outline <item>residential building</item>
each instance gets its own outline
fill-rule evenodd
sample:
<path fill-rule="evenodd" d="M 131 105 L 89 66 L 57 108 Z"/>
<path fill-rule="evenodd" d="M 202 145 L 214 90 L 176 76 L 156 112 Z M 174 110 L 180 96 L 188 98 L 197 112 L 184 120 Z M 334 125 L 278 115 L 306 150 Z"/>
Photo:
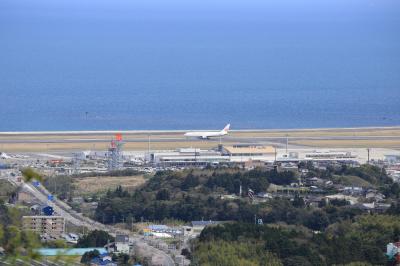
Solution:
<path fill-rule="evenodd" d="M 395 258 L 397 263 L 400 263 L 400 242 L 396 242 L 394 243 L 389 243 L 387 246 L 387 250 L 386 254 L 389 259 L 391 259 Z"/>
<path fill-rule="evenodd" d="M 347 195 L 341 194 L 333 194 L 335 195 L 331 195 L 325 196 L 325 198 L 328 202 L 332 200 L 344 200 L 350 203 L 350 205 L 354 205 L 354 204 L 358 203 L 358 199 L 355 197 Z"/>
<path fill-rule="evenodd" d="M 26 191 L 22 190 L 18 192 L 17 197 L 19 202 L 25 203 L 29 203 L 33 202 L 35 198 L 34 198 L 32 194 Z"/>
<path fill-rule="evenodd" d="M 102 254 L 98 257 L 94 258 L 90 261 L 90 266 L 117 266 L 117 263 L 113 262 L 111 256 L 110 256 L 107 254 Z"/>
<path fill-rule="evenodd" d="M 128 235 L 124 235 L 120 234 L 121 235 L 116 235 L 115 242 L 115 253 L 122 253 L 129 254 L 130 252 L 129 237 Z"/>
<path fill-rule="evenodd" d="M 43 240 L 60 239 L 64 233 L 65 229 L 65 221 L 64 217 L 60 216 L 22 216 L 22 225 L 25 230 L 31 230 L 39 234 Z"/>
<path fill-rule="evenodd" d="M 322 196 L 309 196 L 305 198 L 304 197 L 304 201 L 306 205 L 310 207 L 317 208 L 325 201 Z"/>

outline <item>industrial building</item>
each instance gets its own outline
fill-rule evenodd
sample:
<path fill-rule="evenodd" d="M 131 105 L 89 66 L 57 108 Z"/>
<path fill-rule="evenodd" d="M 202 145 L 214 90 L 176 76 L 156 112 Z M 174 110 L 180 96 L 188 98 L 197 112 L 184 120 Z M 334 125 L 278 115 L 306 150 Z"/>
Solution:
<path fill-rule="evenodd" d="M 357 156 L 350 152 L 332 151 L 315 151 L 303 153 L 301 157 L 298 152 L 288 152 L 284 154 L 279 154 L 279 157 L 275 147 L 256 144 L 240 144 L 236 145 L 219 145 L 218 148 L 207 150 L 195 148 L 183 148 L 172 151 L 157 151 L 150 154 L 150 162 L 159 167 L 199 167 L 208 165 L 229 164 L 243 164 L 250 162 L 256 166 L 263 166 L 267 163 L 280 162 L 290 163 L 289 162 L 297 163 L 300 161 L 346 161 L 351 162 L 356 160 Z"/>
<path fill-rule="evenodd" d="M 394 154 L 387 154 L 389 155 L 384 155 L 385 157 L 385 161 L 389 164 L 395 164 L 400 163 L 400 155 Z"/>
<path fill-rule="evenodd" d="M 33 231 L 39 234 L 42 240 L 47 240 L 58 239 L 62 237 L 64 233 L 65 229 L 65 221 L 64 217 L 60 216 L 22 216 L 22 224 L 24 229 Z"/>
<path fill-rule="evenodd" d="M 323 152 L 315 151 L 313 152 L 307 153 L 306 152 L 304 160 L 321 161 L 353 161 L 358 157 L 350 152 L 344 151 L 346 152 L 334 151 L 329 151 Z"/>

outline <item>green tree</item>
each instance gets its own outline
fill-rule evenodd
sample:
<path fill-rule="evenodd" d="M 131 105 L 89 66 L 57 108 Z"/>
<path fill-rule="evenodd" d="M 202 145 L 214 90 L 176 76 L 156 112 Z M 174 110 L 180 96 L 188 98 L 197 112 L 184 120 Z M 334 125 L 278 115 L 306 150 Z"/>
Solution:
<path fill-rule="evenodd" d="M 114 242 L 114 237 L 110 235 L 106 232 L 101 230 L 95 230 L 93 231 L 79 239 L 77 244 L 76 246 L 80 248 L 97 247 L 102 247 L 108 243 L 109 242 Z"/>
<path fill-rule="evenodd" d="M 158 191 L 156 195 L 156 200 L 170 200 L 170 193 L 167 189 L 163 189 L 159 191 Z"/>
<path fill-rule="evenodd" d="M 4 236 L 4 231 L 3 226 L 4 225 L 0 224 L 0 243 L 2 243 Z"/>
<path fill-rule="evenodd" d="M 318 230 L 319 231 L 324 229 L 329 225 L 329 221 L 327 216 L 325 212 L 321 211 L 314 211 L 310 216 L 306 222 L 306 226 L 314 230 Z"/>
<path fill-rule="evenodd" d="M 303 198 L 298 195 L 295 195 L 294 199 L 292 203 L 294 207 L 299 208 L 303 208 L 305 206 L 305 202 L 304 202 Z"/>
<path fill-rule="evenodd" d="M 21 229 L 21 225 L 20 223 L 22 215 L 18 209 L 11 207 L 9 208 L 4 205 L 4 203 L 0 202 L 0 246 L 4 247 L 5 253 L 5 259 L 14 263 L 17 259 L 28 261 L 32 259 L 37 259 L 41 256 L 35 250 L 40 247 L 40 240 L 38 235 L 30 231 L 26 231 Z"/>
<path fill-rule="evenodd" d="M 129 265 L 129 260 L 130 258 L 128 254 L 123 253 L 121 254 L 117 254 L 119 255 L 114 254 L 112 258 L 112 260 L 118 264 L 120 266 L 125 266 Z"/>
<path fill-rule="evenodd" d="M 84 264 L 85 264 L 89 265 L 91 260 L 95 258 L 100 256 L 100 254 L 98 250 L 96 248 L 95 250 L 86 252 L 82 255 L 81 260 L 80 262 Z"/>
<path fill-rule="evenodd" d="M 36 180 L 42 182 L 43 180 L 42 176 L 32 168 L 28 167 L 27 168 L 23 168 L 21 171 L 23 177 L 25 182 L 30 182 Z"/>

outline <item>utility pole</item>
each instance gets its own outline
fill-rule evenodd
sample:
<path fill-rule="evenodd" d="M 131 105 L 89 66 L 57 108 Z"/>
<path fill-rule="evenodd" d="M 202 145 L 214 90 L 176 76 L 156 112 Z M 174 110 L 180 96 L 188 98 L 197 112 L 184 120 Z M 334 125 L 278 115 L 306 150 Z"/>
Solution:
<path fill-rule="evenodd" d="M 54 178 L 54 195 L 58 194 L 57 193 L 57 179 L 54 175 L 53 180 Z"/>
<path fill-rule="evenodd" d="M 288 134 L 286 134 L 286 156 L 288 153 Z"/>
<path fill-rule="evenodd" d="M 195 162 L 195 167 L 197 167 L 197 150 L 198 149 L 194 148 Z"/>
<path fill-rule="evenodd" d="M 150 150 L 151 148 L 151 136 L 149 133 L 148 138 L 148 153 L 149 163 L 151 160 Z"/>
<path fill-rule="evenodd" d="M 367 148 L 367 164 L 371 163 L 370 162 L 370 148 Z"/>

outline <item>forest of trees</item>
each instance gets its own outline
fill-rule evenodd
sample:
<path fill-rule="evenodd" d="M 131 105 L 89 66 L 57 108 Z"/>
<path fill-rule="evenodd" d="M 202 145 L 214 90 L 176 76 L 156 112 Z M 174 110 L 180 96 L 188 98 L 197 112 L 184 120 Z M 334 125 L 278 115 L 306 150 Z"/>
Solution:
<path fill-rule="evenodd" d="M 240 199 L 232 201 L 221 200 L 220 195 L 238 193 L 240 185 L 245 193 L 250 188 L 256 192 L 266 191 L 270 183 L 289 184 L 296 180 L 295 175 L 291 172 L 264 171 L 258 170 L 232 172 L 216 171 L 211 172 L 207 171 L 198 173 L 186 172 L 159 172 L 142 187 L 131 194 L 121 188 L 108 192 L 100 201 L 95 214 L 96 219 L 106 223 L 136 220 L 145 220 L 160 221 L 171 218 L 186 221 L 203 219 L 220 220 L 230 220 L 251 221 L 260 208 L 260 206 L 253 205 L 247 200 Z"/>
<path fill-rule="evenodd" d="M 94 230 L 92 231 L 78 239 L 78 243 L 76 245 L 77 248 L 100 247 L 102 247 L 108 243 L 114 242 L 115 238 L 107 233 L 107 232 L 99 230 Z"/>
<path fill-rule="evenodd" d="M 240 185 L 245 193 L 249 187 L 256 192 L 265 191 L 271 183 L 276 184 L 290 184 L 296 180 L 296 176 L 291 172 L 264 171 L 258 169 L 249 171 L 233 170 L 227 171 L 217 170 L 211 171 L 159 172 L 144 185 L 133 193 L 129 193 L 120 187 L 113 191 L 109 191 L 100 201 L 95 214 L 97 220 L 105 223 L 138 221 L 142 220 L 153 221 L 161 221 L 167 219 L 176 219 L 184 221 L 199 220 L 203 219 L 210 220 L 252 222 L 255 216 L 268 223 L 284 222 L 288 224 L 302 225 L 314 230 L 324 230 L 328 225 L 342 220 L 351 219 L 361 214 L 360 210 L 348 208 L 346 202 L 340 201 L 334 201 L 330 204 L 317 209 L 307 208 L 301 197 L 295 197 L 294 201 L 283 199 L 275 199 L 265 203 L 251 204 L 250 200 L 246 197 L 230 200 L 221 199 L 220 195 L 238 193 Z M 387 175 L 370 166 L 362 167 L 358 170 L 343 167 L 337 170 L 326 169 L 326 171 L 336 171 L 337 175 L 342 171 L 350 172 L 371 180 L 383 180 L 377 183 L 381 185 L 388 183 L 388 189 L 392 190 L 397 193 L 393 188 L 397 185 L 387 181 Z M 397 204 L 390 208 L 392 212 L 396 210 Z M 313 174 L 327 175 L 325 171 Z"/>
<path fill-rule="evenodd" d="M 348 220 L 333 224 L 325 232 L 318 234 L 313 234 L 303 230 L 282 226 L 258 225 L 247 223 L 226 223 L 221 225 L 205 228 L 194 245 L 194 252 L 189 255 L 194 265 L 296 265 L 345 265 L 358 262 L 362 265 L 393 265 L 393 261 L 388 261 L 384 254 L 387 243 L 396 241 L 400 235 L 399 217 L 386 215 L 363 215 L 358 217 L 354 221 Z M 266 264 L 266 257 L 274 263 Z"/>
<path fill-rule="evenodd" d="M 353 175 L 366 180 L 387 194 L 394 202 L 385 215 L 364 214 L 361 210 L 348 208 L 346 201 L 337 200 L 316 208 L 307 207 L 299 194 L 292 201 L 285 199 L 273 199 L 264 203 L 252 204 L 248 197 L 229 200 L 220 199 L 222 194 L 237 194 L 241 185 L 245 193 L 249 187 L 256 192 L 266 191 L 270 184 L 286 185 L 296 181 L 296 176 L 291 172 L 264 171 L 258 169 L 249 171 L 237 170 L 215 170 L 172 172 L 159 172 L 145 184 L 133 193 L 129 193 L 121 188 L 109 192 L 101 200 L 96 211 L 96 219 L 106 223 L 143 220 L 160 221 L 167 219 L 176 219 L 184 221 L 197 220 L 215 220 L 228 222 L 218 226 L 207 228 L 201 235 L 191 251 L 185 250 L 185 255 L 192 259 L 193 265 L 377 265 L 391 265 L 384 255 L 386 244 L 395 240 L 400 234 L 400 220 L 397 187 L 381 169 L 371 166 L 331 168 L 322 171 L 307 165 L 302 165 L 310 169 L 309 175 L 327 178 L 331 175 Z M 261 218 L 265 225 L 254 225 L 254 217 Z"/>

